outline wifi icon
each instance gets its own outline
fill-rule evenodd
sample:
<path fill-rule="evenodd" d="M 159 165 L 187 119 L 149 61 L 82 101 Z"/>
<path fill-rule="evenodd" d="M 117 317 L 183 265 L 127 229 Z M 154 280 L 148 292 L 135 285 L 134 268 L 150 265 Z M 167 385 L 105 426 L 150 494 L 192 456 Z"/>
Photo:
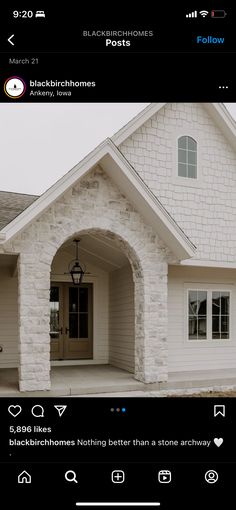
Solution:
<path fill-rule="evenodd" d="M 203 10 L 199 12 L 200 15 L 205 18 L 209 13 L 209 11 Z"/>

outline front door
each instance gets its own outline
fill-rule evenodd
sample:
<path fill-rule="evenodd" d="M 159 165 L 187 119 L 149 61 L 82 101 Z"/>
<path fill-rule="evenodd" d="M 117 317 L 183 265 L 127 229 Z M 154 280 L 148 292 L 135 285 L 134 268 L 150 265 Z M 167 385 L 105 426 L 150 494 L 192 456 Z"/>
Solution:
<path fill-rule="evenodd" d="M 92 358 L 93 338 L 93 330 L 92 326 L 93 322 L 92 315 L 92 284 L 81 284 L 79 287 L 69 283 L 53 283 L 51 284 L 50 299 L 50 326 L 51 348 L 51 360 L 76 359 L 87 359 Z"/>

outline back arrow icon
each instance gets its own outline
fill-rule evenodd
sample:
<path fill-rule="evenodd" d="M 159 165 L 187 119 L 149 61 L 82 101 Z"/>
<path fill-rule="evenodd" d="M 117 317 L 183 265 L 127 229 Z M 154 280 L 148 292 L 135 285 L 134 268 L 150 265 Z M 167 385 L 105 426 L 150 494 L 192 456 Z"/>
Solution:
<path fill-rule="evenodd" d="M 12 39 L 14 36 L 14 34 L 12 34 L 8 39 L 7 41 L 12 45 L 14 46 L 14 41 L 13 43 Z"/>

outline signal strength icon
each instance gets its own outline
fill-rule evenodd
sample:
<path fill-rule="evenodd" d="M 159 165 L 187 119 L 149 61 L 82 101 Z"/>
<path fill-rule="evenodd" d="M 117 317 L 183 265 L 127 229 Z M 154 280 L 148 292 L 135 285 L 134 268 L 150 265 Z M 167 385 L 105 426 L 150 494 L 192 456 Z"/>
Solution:
<path fill-rule="evenodd" d="M 191 12 L 187 14 L 186 13 L 186 18 L 197 18 L 197 11 L 196 10 Z"/>
<path fill-rule="evenodd" d="M 209 14 L 209 11 L 203 10 L 198 13 L 204 18 Z"/>

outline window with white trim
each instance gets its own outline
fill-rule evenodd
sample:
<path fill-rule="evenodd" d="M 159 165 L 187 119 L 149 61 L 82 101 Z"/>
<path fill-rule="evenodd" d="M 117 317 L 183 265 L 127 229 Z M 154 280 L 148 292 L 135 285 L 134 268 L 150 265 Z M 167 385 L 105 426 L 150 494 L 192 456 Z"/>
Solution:
<path fill-rule="evenodd" d="M 230 309 L 230 293 L 225 291 L 213 291 L 212 294 L 212 339 L 229 339 L 229 331 Z"/>
<path fill-rule="evenodd" d="M 188 341 L 197 340 L 224 340 L 230 338 L 230 291 L 226 290 L 214 290 L 210 289 L 206 290 L 200 289 L 188 289 Z"/>
<path fill-rule="evenodd" d="M 186 136 L 181 136 L 178 140 L 178 176 L 180 177 L 197 178 L 197 142 L 192 137 Z"/>

